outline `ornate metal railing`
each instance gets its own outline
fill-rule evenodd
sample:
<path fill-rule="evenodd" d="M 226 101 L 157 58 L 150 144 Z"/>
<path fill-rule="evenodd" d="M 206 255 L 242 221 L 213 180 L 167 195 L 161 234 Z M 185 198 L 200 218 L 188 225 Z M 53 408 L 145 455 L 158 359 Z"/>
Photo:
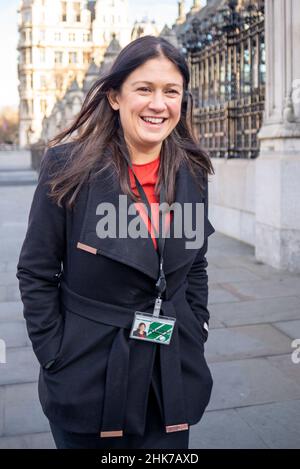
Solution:
<path fill-rule="evenodd" d="M 189 64 L 191 75 L 191 82 L 190 86 L 194 101 L 194 114 L 195 130 L 199 137 L 203 148 L 209 152 L 210 156 L 230 158 L 256 158 L 259 152 L 257 134 L 262 124 L 265 90 L 265 53 L 264 30 L 264 0 L 244 1 L 241 8 L 237 0 L 229 0 L 220 8 L 207 16 L 195 16 L 179 38 L 183 52 L 185 53 Z"/>

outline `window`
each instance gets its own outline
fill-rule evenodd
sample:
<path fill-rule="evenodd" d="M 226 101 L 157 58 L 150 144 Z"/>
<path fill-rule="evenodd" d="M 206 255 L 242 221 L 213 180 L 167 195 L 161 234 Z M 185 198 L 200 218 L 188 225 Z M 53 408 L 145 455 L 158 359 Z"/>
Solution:
<path fill-rule="evenodd" d="M 33 82 L 34 84 L 33 79 L 33 73 L 30 73 L 29 76 L 29 87 L 33 89 Z"/>
<path fill-rule="evenodd" d="M 43 63 L 45 62 L 46 55 L 45 54 L 45 50 L 46 49 L 42 48 L 40 50 L 40 62 Z"/>
<path fill-rule="evenodd" d="M 56 75 L 55 78 L 55 83 L 57 90 L 61 90 L 63 86 L 63 75 Z"/>
<path fill-rule="evenodd" d="M 90 63 L 91 53 L 89 52 L 83 52 L 83 60 L 84 64 L 88 64 Z"/>
<path fill-rule="evenodd" d="M 31 64 L 32 62 L 32 50 L 31 48 L 27 48 L 25 51 L 25 63 L 27 64 Z"/>
<path fill-rule="evenodd" d="M 61 15 L 62 22 L 66 22 L 67 20 L 67 3 L 68 2 L 64 1 L 62 3 L 62 17 Z"/>
<path fill-rule="evenodd" d="M 42 88 L 46 88 L 47 84 L 46 80 L 46 76 L 42 75 L 40 77 L 40 87 Z"/>
<path fill-rule="evenodd" d="M 59 32 L 55 32 L 55 41 L 61 41 L 61 33 Z"/>
<path fill-rule="evenodd" d="M 27 79 L 26 75 L 22 74 L 21 76 L 20 74 L 20 84 L 22 88 L 25 88 L 27 86 L 26 77 Z"/>
<path fill-rule="evenodd" d="M 45 115 L 47 111 L 47 101 L 45 99 L 41 99 L 40 102 L 40 107 L 41 113 Z"/>
<path fill-rule="evenodd" d="M 30 23 L 31 21 L 31 11 L 29 10 L 25 10 L 23 13 L 23 22 L 26 23 Z"/>
<path fill-rule="evenodd" d="M 74 7 L 76 22 L 80 22 L 81 21 L 81 17 L 80 2 L 76 2 L 74 3 Z"/>
<path fill-rule="evenodd" d="M 40 38 L 40 41 L 45 41 L 45 30 L 40 30 L 40 36 L 39 34 Z"/>
<path fill-rule="evenodd" d="M 28 100 L 25 99 L 21 100 L 21 107 L 23 115 L 29 117 L 32 115 L 33 107 L 33 102 L 32 100 Z"/>
<path fill-rule="evenodd" d="M 90 41 L 90 34 L 88 33 L 83 33 L 83 41 L 86 42 Z"/>
<path fill-rule="evenodd" d="M 75 33 L 69 33 L 69 41 L 70 41 L 74 42 L 76 38 L 76 37 Z"/>
<path fill-rule="evenodd" d="M 63 52 L 61 51 L 55 51 L 55 53 L 54 60 L 55 64 L 62 64 L 63 62 Z"/>
<path fill-rule="evenodd" d="M 77 58 L 77 52 L 69 52 L 69 64 L 76 63 L 77 63 L 78 59 Z"/>

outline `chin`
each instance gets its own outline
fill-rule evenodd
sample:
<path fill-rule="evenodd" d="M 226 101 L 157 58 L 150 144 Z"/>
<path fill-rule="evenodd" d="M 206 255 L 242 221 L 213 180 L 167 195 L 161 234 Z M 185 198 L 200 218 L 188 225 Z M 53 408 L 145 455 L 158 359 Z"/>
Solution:
<path fill-rule="evenodd" d="M 167 136 L 167 135 L 160 136 L 154 135 L 145 134 L 140 136 L 140 140 L 144 142 L 145 143 L 153 144 L 157 145 L 162 143 L 163 141 Z"/>

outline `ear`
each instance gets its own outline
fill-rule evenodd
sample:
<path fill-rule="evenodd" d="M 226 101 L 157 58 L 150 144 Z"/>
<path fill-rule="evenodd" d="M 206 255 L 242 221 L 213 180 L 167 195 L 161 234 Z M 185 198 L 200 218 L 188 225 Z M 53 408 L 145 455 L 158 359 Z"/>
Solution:
<path fill-rule="evenodd" d="M 118 94 L 116 90 L 110 89 L 107 93 L 107 98 L 113 110 L 117 111 L 118 110 L 119 110 L 118 96 L 117 96 Z"/>

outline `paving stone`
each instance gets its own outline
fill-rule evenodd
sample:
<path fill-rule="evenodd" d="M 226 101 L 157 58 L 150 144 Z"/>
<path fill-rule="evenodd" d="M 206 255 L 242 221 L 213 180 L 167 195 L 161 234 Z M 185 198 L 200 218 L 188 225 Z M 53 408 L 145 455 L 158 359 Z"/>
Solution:
<path fill-rule="evenodd" d="M 300 340 L 300 318 L 299 320 L 289 321 L 283 321 L 274 323 L 274 326 L 283 332 L 292 339 L 296 339 L 299 338 Z M 300 316 L 300 311 L 299 313 L 299 318 Z"/>
<path fill-rule="evenodd" d="M 38 179 L 38 175 L 36 171 L 26 169 L 24 170 L 18 170 L 8 171 L 10 170 L 5 171 L 1 170 L 0 173 L 0 186 L 23 186 L 29 184 L 36 185 Z"/>
<path fill-rule="evenodd" d="M 4 321 L 8 322 L 21 320 L 22 321 L 24 320 L 23 311 L 23 303 L 20 301 L 12 301 L 10 302 L 1 302 L 0 305 L 0 331 L 1 329 L 1 322 L 5 322 Z"/>
<path fill-rule="evenodd" d="M 268 357 L 268 360 L 272 366 L 276 367 L 286 376 L 291 380 L 294 381 L 300 388 L 300 363 L 293 363 L 292 358 L 292 351 L 295 350 L 291 348 L 291 352 L 289 354 L 280 356 Z"/>
<path fill-rule="evenodd" d="M 4 286 L 11 285 L 16 285 L 18 284 L 18 280 L 16 276 L 15 272 L 0 272 L 0 285 Z"/>
<path fill-rule="evenodd" d="M 291 379 L 285 375 L 283 371 L 274 366 L 266 358 L 257 358 L 215 363 L 211 363 L 210 367 L 214 382 L 211 399 L 209 404 L 207 410 L 218 410 L 280 401 L 285 400 L 300 399 L 300 387 Z"/>
<path fill-rule="evenodd" d="M 38 379 L 39 368 L 39 364 L 37 360 L 31 347 L 22 347 L 18 348 L 7 349 L 6 358 L 6 364 L 0 364 L 0 385 L 15 384 L 20 384 L 28 382 L 36 382 Z"/>
<path fill-rule="evenodd" d="M 218 284 L 210 284 L 209 282 L 209 289 L 208 304 L 224 303 L 235 302 L 239 302 L 240 300 L 239 298 L 228 291 L 227 291 Z"/>
<path fill-rule="evenodd" d="M 235 410 L 230 409 L 223 411 L 215 411 L 205 412 L 201 420 L 197 425 L 191 426 L 190 435 L 189 449 L 262 449 L 267 447 L 260 437 L 243 419 Z"/>
<path fill-rule="evenodd" d="M 17 269 L 17 265 L 18 257 L 17 259 L 13 261 L 13 260 L 6 262 L 6 271 L 8 272 L 12 272 L 16 273 Z M 23 226 L 23 232 L 25 238 L 25 230 L 26 228 L 24 223 Z M 23 242 L 23 237 L 22 240 Z"/>
<path fill-rule="evenodd" d="M 0 302 L 17 301 L 21 300 L 20 299 L 20 292 L 18 287 L 17 284 L 15 285 L 0 286 Z"/>
<path fill-rule="evenodd" d="M 223 328 L 224 326 L 224 324 L 215 317 L 213 316 L 211 316 L 209 320 L 209 327 L 210 329 Z"/>
<path fill-rule="evenodd" d="M 284 282 L 280 280 L 268 280 L 262 279 L 258 280 L 249 282 L 224 282 L 220 285 L 224 288 L 229 288 L 231 292 L 235 291 L 237 295 L 242 295 L 246 296 L 250 299 L 273 298 L 277 298 L 291 296 L 297 296 L 299 293 L 299 282 L 292 279 L 288 282 Z"/>
<path fill-rule="evenodd" d="M 257 406 L 237 409 L 237 412 L 261 438 L 269 448 L 278 449 L 300 449 L 300 400 L 293 400 L 295 401 L 290 401 Z"/>
<path fill-rule="evenodd" d="M 22 168 L 27 169 L 31 169 L 31 154 L 29 150 L 1 150 L 0 155 L 0 170 L 18 169 Z"/>
<path fill-rule="evenodd" d="M 212 284 L 216 283 L 229 282 L 236 282 L 249 281 L 258 280 L 260 277 L 251 272 L 244 268 L 237 266 L 228 267 L 224 268 L 210 266 L 208 263 L 207 271 L 209 280 Z"/>
<path fill-rule="evenodd" d="M 218 268 L 238 267 L 243 268 L 257 276 L 263 279 L 271 279 L 292 278 L 297 274 L 281 269 L 277 269 L 270 266 L 262 262 L 255 259 L 254 253 L 249 255 L 235 255 L 234 251 L 230 256 L 220 251 L 216 251 L 214 244 L 211 245 L 207 257 L 210 263 L 214 266 Z"/>
<path fill-rule="evenodd" d="M 26 434 L 45 432 L 49 431 L 49 424 L 48 420 L 43 414 L 38 397 L 37 383 L 27 383 L 25 384 L 9 385 L 3 387 L 5 391 L 4 400 L 5 404 L 4 431 L 4 436 L 8 436 Z"/>
<path fill-rule="evenodd" d="M 296 296 L 291 296 L 289 297 L 269 298 L 251 301 L 227 302 L 228 303 L 218 304 L 211 302 L 210 307 L 210 312 L 211 316 L 216 318 L 227 326 L 233 326 L 263 323 L 274 323 L 280 321 L 284 318 L 286 320 L 294 320 L 299 319 L 300 303 L 300 298 Z"/>
<path fill-rule="evenodd" d="M 0 438 L 0 449 L 56 449 L 56 448 L 51 432 L 45 433 L 38 433 L 23 435 L 12 437 L 4 437 Z"/>
<path fill-rule="evenodd" d="M 27 333 L 25 320 L 21 321 L 9 322 L 0 322 L 0 338 L 4 340 L 6 344 L 6 347 L 23 347 L 31 344 Z"/>
<path fill-rule="evenodd" d="M 206 357 L 211 362 L 255 357 L 259 357 L 271 355 L 276 355 L 290 352 L 291 348 L 290 343 L 290 339 L 270 325 L 259 325 L 243 326 L 228 328 L 223 328 L 211 330 L 209 339 L 206 344 Z"/>

